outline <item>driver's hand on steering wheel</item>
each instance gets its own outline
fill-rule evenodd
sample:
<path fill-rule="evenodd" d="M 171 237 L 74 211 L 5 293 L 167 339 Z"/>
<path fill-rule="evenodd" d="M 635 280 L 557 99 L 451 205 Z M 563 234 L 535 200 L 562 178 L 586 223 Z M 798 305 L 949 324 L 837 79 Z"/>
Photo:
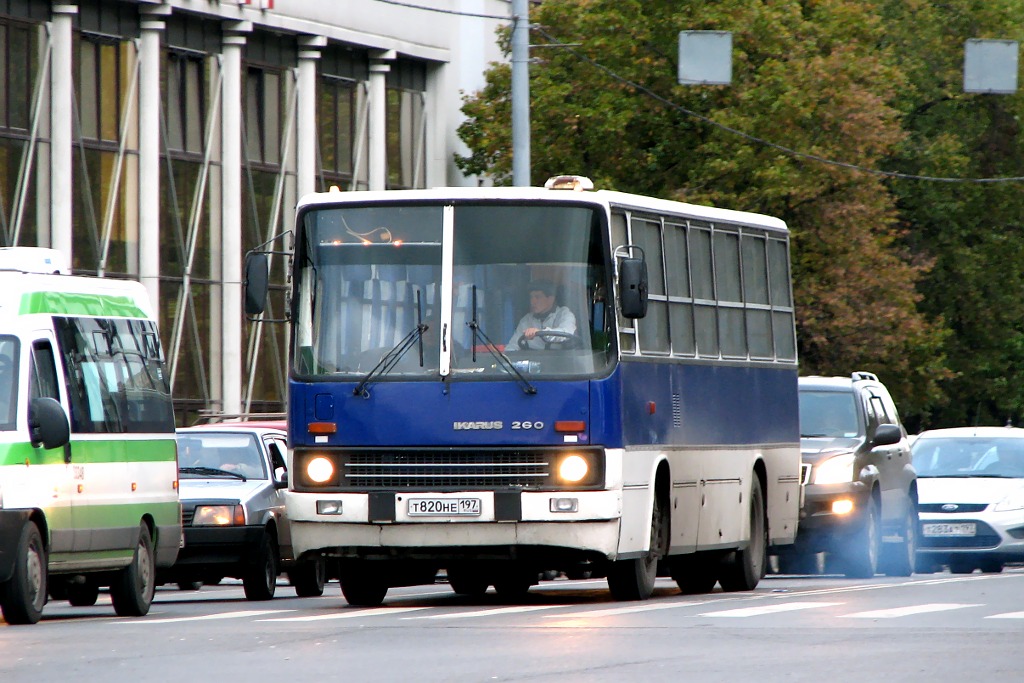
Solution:
<path fill-rule="evenodd" d="M 522 337 L 528 340 L 532 340 L 537 334 L 540 330 L 540 328 L 532 327 L 523 331 Z"/>

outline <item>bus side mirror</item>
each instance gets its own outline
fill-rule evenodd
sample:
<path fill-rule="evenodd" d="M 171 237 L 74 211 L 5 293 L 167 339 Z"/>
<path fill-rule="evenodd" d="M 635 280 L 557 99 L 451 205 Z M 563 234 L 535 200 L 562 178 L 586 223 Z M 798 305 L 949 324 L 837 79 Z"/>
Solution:
<path fill-rule="evenodd" d="M 626 318 L 633 319 L 643 318 L 646 314 L 648 302 L 648 279 L 646 263 L 643 258 L 624 258 L 620 261 L 619 272 L 619 298 L 622 315 Z"/>
<path fill-rule="evenodd" d="M 67 416 L 59 402 L 52 398 L 46 397 L 33 398 L 30 405 L 28 424 L 31 442 L 34 448 L 41 446 L 46 449 L 62 447 L 69 443 L 70 435 L 70 430 Z"/>
<path fill-rule="evenodd" d="M 265 309 L 265 304 L 268 291 L 269 271 L 269 265 L 266 253 L 258 252 L 251 252 L 246 255 L 245 262 L 244 305 L 246 315 L 255 316 L 263 313 Z"/>

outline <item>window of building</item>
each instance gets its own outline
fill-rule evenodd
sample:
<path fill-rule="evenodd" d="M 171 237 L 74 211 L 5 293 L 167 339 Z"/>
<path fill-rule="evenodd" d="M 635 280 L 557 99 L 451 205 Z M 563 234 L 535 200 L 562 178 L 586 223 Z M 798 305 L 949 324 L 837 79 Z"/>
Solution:
<path fill-rule="evenodd" d="M 387 75 L 386 129 L 387 141 L 388 188 L 392 189 L 425 187 L 426 157 L 426 65 L 420 62 L 400 60 L 393 64 Z"/>

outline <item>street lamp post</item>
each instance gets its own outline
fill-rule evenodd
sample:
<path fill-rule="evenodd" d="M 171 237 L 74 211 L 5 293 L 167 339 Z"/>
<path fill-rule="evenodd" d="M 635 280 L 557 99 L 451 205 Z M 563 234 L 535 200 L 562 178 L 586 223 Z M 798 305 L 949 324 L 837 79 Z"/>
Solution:
<path fill-rule="evenodd" d="M 512 114 L 512 162 L 513 184 L 517 186 L 530 186 L 530 116 L 529 93 L 529 29 L 528 0 L 512 0 L 512 11 L 514 22 L 512 37 L 512 67 L 511 82 Z"/>

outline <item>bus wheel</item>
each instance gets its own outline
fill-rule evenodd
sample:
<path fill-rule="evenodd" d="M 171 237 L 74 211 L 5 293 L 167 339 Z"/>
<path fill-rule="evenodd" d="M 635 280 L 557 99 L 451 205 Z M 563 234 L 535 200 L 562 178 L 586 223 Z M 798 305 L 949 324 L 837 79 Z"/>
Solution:
<path fill-rule="evenodd" d="M 326 558 L 318 557 L 313 559 L 300 562 L 288 575 L 290 581 L 295 589 L 296 595 L 300 597 L 318 597 L 323 595 L 326 582 Z"/>
<path fill-rule="evenodd" d="M 476 598 L 484 595 L 487 591 L 489 584 L 488 579 L 480 573 L 479 567 L 475 570 L 471 567 L 452 567 L 447 569 L 448 582 L 453 591 L 457 594 Z"/>
<path fill-rule="evenodd" d="M 660 496 L 656 493 L 654 498 L 649 549 L 641 558 L 614 561 L 610 566 L 607 579 L 613 598 L 620 601 L 633 600 L 645 600 L 652 595 L 656 579 L 659 560 L 667 547 L 669 531 L 667 513 Z"/>
<path fill-rule="evenodd" d="M 13 550 L 15 555 L 14 570 L 10 579 L 0 585 L 0 609 L 7 624 L 34 624 L 40 620 L 43 607 L 46 601 L 47 563 L 46 552 L 39 529 L 34 522 L 29 521 L 23 526 L 17 545 Z"/>
<path fill-rule="evenodd" d="M 155 566 L 153 546 L 148 525 L 142 524 L 139 530 L 138 541 L 130 564 L 118 573 L 112 581 L 110 587 L 110 593 L 115 612 L 119 616 L 145 616 L 149 611 L 155 591 Z"/>
<path fill-rule="evenodd" d="M 67 585 L 67 599 L 72 606 L 82 607 L 95 605 L 97 601 L 99 592 L 99 588 L 97 584 L 88 580 L 83 583 L 72 583 Z"/>
<path fill-rule="evenodd" d="M 375 574 L 373 568 L 365 566 L 361 564 L 342 568 L 340 578 L 341 589 L 344 597 L 349 604 L 355 606 L 375 607 L 380 605 L 386 596 L 388 587 L 381 577 L 379 571 Z"/>
<path fill-rule="evenodd" d="M 688 595 L 708 593 L 712 591 L 718 580 L 717 576 L 718 564 L 715 558 L 709 559 L 700 555 L 684 555 L 669 557 L 670 574 L 682 593 Z"/>
<path fill-rule="evenodd" d="M 750 538 L 747 547 L 729 554 L 722 562 L 720 566 L 719 582 L 723 590 L 729 592 L 753 590 L 766 573 L 768 538 L 768 534 L 763 493 L 759 474 L 753 473 L 750 495 Z"/>
<path fill-rule="evenodd" d="M 246 568 L 243 577 L 243 587 L 246 598 L 252 601 L 270 600 L 275 596 L 278 571 L 277 560 L 277 550 L 272 533 L 266 529 L 252 561 Z"/>

